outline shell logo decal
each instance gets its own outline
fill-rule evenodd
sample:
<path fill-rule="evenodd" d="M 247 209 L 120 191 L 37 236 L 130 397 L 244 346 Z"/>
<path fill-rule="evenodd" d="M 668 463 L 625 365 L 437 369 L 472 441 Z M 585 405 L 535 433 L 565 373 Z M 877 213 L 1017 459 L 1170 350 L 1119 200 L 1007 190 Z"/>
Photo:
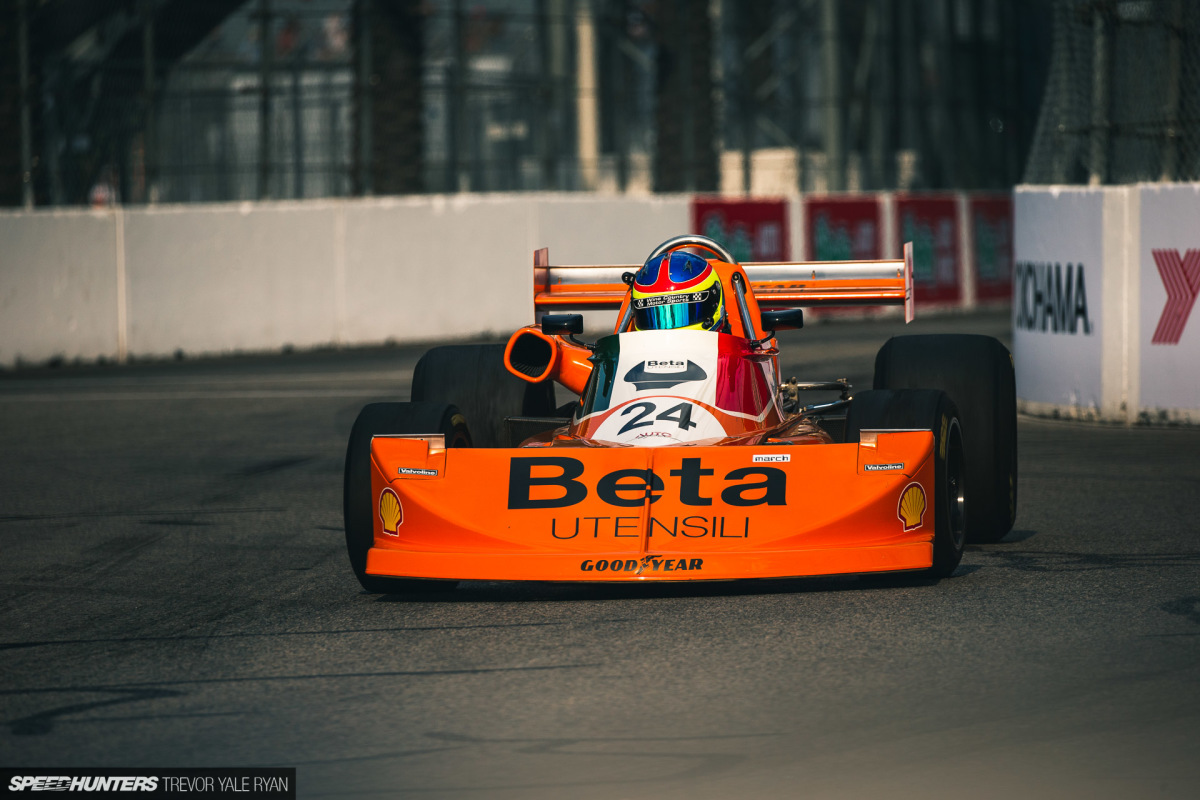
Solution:
<path fill-rule="evenodd" d="M 379 503 L 379 513 L 383 526 L 383 532 L 389 535 L 398 536 L 397 528 L 403 523 L 403 513 L 399 498 L 395 491 L 390 488 L 385 488 L 381 493 Z"/>
<path fill-rule="evenodd" d="M 927 506 L 926 493 L 920 484 L 915 482 L 908 485 L 902 492 L 898 506 L 897 515 L 902 522 L 906 531 L 921 527 L 924 514 Z"/>

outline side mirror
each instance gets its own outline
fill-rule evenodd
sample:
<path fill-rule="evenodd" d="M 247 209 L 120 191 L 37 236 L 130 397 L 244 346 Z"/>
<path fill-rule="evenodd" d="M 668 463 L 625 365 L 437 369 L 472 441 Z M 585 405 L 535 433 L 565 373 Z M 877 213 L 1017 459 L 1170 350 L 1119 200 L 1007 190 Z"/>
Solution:
<path fill-rule="evenodd" d="M 761 324 L 763 332 L 772 332 L 780 330 L 801 329 L 803 325 L 803 309 L 796 308 L 792 309 L 773 311 L 764 311 L 761 315 Z"/>
<path fill-rule="evenodd" d="M 540 325 L 542 333 L 549 335 L 575 335 L 583 333 L 583 316 L 579 314 L 545 314 L 542 319 Z"/>

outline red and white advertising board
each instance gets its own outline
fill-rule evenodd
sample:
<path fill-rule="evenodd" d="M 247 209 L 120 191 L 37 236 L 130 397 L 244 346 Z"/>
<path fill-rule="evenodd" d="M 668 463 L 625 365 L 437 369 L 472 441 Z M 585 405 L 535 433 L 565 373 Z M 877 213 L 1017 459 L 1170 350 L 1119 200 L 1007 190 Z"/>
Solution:
<path fill-rule="evenodd" d="M 805 200 L 806 219 L 805 230 L 807 259 L 813 261 L 852 260 L 876 260 L 882 258 L 882 235 L 880 203 L 875 195 L 849 197 L 819 197 Z"/>
<path fill-rule="evenodd" d="M 954 195 L 902 195 L 896 195 L 895 204 L 897 247 L 912 241 L 914 253 L 914 299 L 918 309 L 924 304 L 959 304 L 963 298 L 963 284 L 959 261 L 959 236 L 956 199 Z"/>
<path fill-rule="evenodd" d="M 692 231 L 713 239 L 727 247 L 738 262 L 785 261 L 790 260 L 791 254 L 788 230 L 788 209 L 786 200 L 735 200 L 699 197 L 692 200 Z"/>
<path fill-rule="evenodd" d="M 1137 269 L 1140 292 L 1138 340 L 1140 367 L 1139 406 L 1151 413 L 1200 409 L 1200 310 L 1196 309 L 1200 285 L 1200 184 L 1140 186 L 1140 239 Z"/>
<path fill-rule="evenodd" d="M 984 302 L 1009 301 L 1012 296 L 1013 256 L 1012 231 L 1013 220 L 1012 197 L 1008 194 L 996 195 L 968 195 L 968 217 L 971 228 L 971 237 L 976 300 Z"/>

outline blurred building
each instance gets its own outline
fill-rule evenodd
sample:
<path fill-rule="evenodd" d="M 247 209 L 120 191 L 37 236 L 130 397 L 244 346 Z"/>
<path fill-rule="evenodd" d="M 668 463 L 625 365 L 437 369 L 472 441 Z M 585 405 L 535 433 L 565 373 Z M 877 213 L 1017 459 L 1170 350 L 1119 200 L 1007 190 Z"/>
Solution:
<path fill-rule="evenodd" d="M 458 0 L 0 0 L 0 203 L 10 205 L 198 202 L 434 192 L 556 190 L 781 194 L 793 191 L 1007 188 L 1020 180 L 1026 167 L 1050 62 L 1052 21 L 1099 14 L 1114 25 L 1131 14 L 1169 25 L 1170 0 Z M 1185 74 L 1178 90 L 1178 117 L 1197 82 Z M 1179 38 L 1179 63 L 1191 65 L 1194 39 Z M 1120 37 L 1111 41 L 1113 65 L 1126 57 Z"/>
<path fill-rule="evenodd" d="M 1030 184 L 1124 184 L 1140 182 L 1200 180 L 1200 3 L 1190 0 L 1151 0 L 1096 2 L 1092 0 L 1058 0 L 1054 6 L 1054 41 L 1053 56 L 1032 150 L 1023 179 Z"/>

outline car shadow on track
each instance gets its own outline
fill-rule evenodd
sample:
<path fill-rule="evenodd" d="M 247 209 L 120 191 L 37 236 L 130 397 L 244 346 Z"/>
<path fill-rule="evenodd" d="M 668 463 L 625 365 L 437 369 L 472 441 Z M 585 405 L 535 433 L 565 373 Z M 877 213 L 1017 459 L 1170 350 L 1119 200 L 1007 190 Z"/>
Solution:
<path fill-rule="evenodd" d="M 464 581 L 456 588 L 431 591 L 395 593 L 375 596 L 375 602 L 444 603 L 559 600 L 570 601 L 672 597 L 710 597 L 890 590 L 936 586 L 940 581 L 914 573 L 885 573 L 799 578 L 747 579 L 723 581 L 697 581 L 626 583 L 580 583 Z M 1036 530 L 1014 529 L 999 542 L 982 545 L 967 545 L 966 552 L 986 552 L 996 548 L 1003 553 L 1003 546 L 1023 542 L 1037 535 Z M 985 565 L 964 563 L 959 566 L 948 580 L 952 581 L 985 569 Z"/>
<path fill-rule="evenodd" d="M 757 579 L 727 581 L 631 583 L 608 584 L 580 583 L 464 581 L 457 588 L 435 592 L 418 592 L 378 595 L 375 602 L 432 603 L 463 603 L 509 601 L 585 601 L 627 599 L 719 597 L 885 590 L 936 586 L 939 581 L 914 574 L 894 573 L 885 575 L 840 576 L 823 578 Z M 964 565 L 950 579 L 973 572 L 981 567 Z"/>

